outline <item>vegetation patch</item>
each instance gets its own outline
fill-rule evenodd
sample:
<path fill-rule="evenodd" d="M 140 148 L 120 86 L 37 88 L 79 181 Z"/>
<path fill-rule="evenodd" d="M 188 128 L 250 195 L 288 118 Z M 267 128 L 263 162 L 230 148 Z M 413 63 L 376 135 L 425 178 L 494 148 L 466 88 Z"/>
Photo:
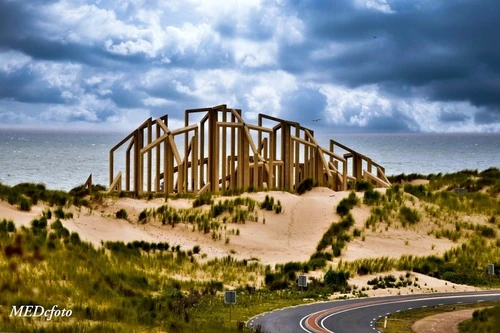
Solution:
<path fill-rule="evenodd" d="M 426 317 L 442 313 L 462 310 L 487 306 L 494 304 L 493 302 L 481 302 L 483 303 L 461 304 L 451 305 L 435 306 L 415 309 L 393 313 L 388 316 L 387 328 L 383 328 L 384 319 L 383 317 L 377 321 L 376 326 L 377 330 L 384 333 L 413 333 L 412 326 L 415 322 Z M 486 331 L 476 330 L 471 332 L 488 332 Z M 468 333 L 466 330 L 465 332 L 459 331 L 462 333 Z"/>
<path fill-rule="evenodd" d="M 337 214 L 338 214 L 342 217 L 348 214 L 351 209 L 359 203 L 359 199 L 357 197 L 355 192 L 351 192 L 348 197 L 341 200 L 338 205 L 336 209 Z"/>
<path fill-rule="evenodd" d="M 296 192 L 300 195 L 312 189 L 314 185 L 314 182 L 312 178 L 306 178 L 299 184 L 296 190 Z"/>
<path fill-rule="evenodd" d="M 462 333 L 490 332 L 496 332 L 500 326 L 500 305 L 495 305 L 494 307 L 477 310 L 476 309 L 473 313 L 472 319 L 467 320 L 459 324 L 459 332 Z"/>

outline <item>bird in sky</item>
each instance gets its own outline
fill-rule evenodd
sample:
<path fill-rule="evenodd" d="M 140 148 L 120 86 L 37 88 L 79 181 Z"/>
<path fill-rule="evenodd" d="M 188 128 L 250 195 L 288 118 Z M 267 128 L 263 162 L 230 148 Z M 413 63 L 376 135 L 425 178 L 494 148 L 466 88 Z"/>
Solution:
<path fill-rule="evenodd" d="M 318 122 L 322 119 L 320 118 L 316 118 L 318 119 L 314 119 L 311 121 L 316 122 Z"/>

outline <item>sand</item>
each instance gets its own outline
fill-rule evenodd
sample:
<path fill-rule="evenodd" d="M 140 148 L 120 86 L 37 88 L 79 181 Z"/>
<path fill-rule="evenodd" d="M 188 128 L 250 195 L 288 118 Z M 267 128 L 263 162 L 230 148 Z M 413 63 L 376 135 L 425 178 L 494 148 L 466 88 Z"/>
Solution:
<path fill-rule="evenodd" d="M 284 211 L 280 214 L 259 209 L 257 213 L 258 222 L 248 221 L 244 224 L 227 223 L 227 231 L 239 229 L 240 235 L 229 235 L 229 244 L 225 243 L 224 239 L 215 241 L 207 234 L 192 230 L 192 224 L 163 225 L 159 222 L 137 223 L 139 213 L 146 208 L 155 208 L 165 204 L 164 199 L 140 200 L 125 198 L 108 199 L 93 210 L 86 208 L 72 208 L 74 218 L 62 221 L 63 225 L 71 231 L 78 232 L 81 238 L 99 246 L 104 241 L 125 241 L 142 240 L 150 242 L 168 242 L 171 246 L 178 245 L 186 251 L 198 244 L 201 248 L 201 253 L 208 259 L 230 254 L 239 259 L 258 258 L 261 263 L 271 265 L 293 261 L 306 261 L 315 251 L 317 244 L 332 222 L 337 222 L 341 219 L 335 212 L 335 206 L 350 192 L 335 192 L 327 188 L 316 188 L 300 196 L 286 192 L 278 192 L 274 191 L 243 194 L 261 202 L 267 194 L 275 198 L 275 202 L 280 199 Z M 431 227 L 424 222 L 418 224 L 418 228 L 406 230 L 392 226 L 386 230 L 383 223 L 375 230 L 364 228 L 364 224 L 370 213 L 370 206 L 360 205 L 351 210 L 355 220 L 355 227 L 363 231 L 365 238 L 357 237 L 347 244 L 340 259 L 349 261 L 364 258 L 388 257 L 397 258 L 403 255 L 419 255 L 441 254 L 446 250 L 458 245 L 446 239 L 437 239 L 428 233 Z M 0 217 L 14 220 L 17 225 L 27 225 L 47 207 L 40 205 L 34 206 L 31 212 L 23 212 L 5 202 L 0 202 Z M 461 287 L 442 281 L 418 275 L 423 292 L 437 290 L 441 291 L 462 290 Z M 192 208 L 192 200 L 186 199 L 170 200 L 166 203 L 176 208 Z M 115 218 L 115 212 L 123 208 L 128 212 L 129 221 Z M 361 288 L 370 276 L 356 277 L 352 282 Z M 373 293 L 394 294 L 402 291 L 381 290 Z M 360 198 L 363 193 L 357 193 Z"/>
<path fill-rule="evenodd" d="M 389 296 L 394 295 L 417 294 L 439 292 L 447 292 L 470 291 L 479 290 L 481 289 L 465 285 L 456 284 L 418 273 L 410 272 L 409 280 L 418 284 L 406 287 L 379 289 L 373 290 L 373 286 L 369 286 L 367 282 L 379 276 L 394 275 L 398 280 L 400 276 L 406 277 L 407 271 L 393 271 L 385 273 L 357 276 L 349 280 L 349 284 L 357 286 L 360 291 L 363 287 L 366 290 L 362 292 L 370 296 Z"/>
<path fill-rule="evenodd" d="M 426 317 L 415 322 L 412 326 L 412 331 L 419 333 L 430 333 L 441 332 L 458 333 L 459 331 L 458 327 L 459 323 L 465 320 L 471 319 L 474 311 L 479 309 L 464 309 L 466 310 L 461 310 L 443 313 L 438 314 Z"/>
<path fill-rule="evenodd" d="M 173 228 L 154 221 L 143 225 L 137 223 L 137 217 L 144 208 L 155 208 L 165 204 L 164 199 L 138 200 L 127 198 L 108 199 L 101 205 L 92 210 L 84 207 L 80 209 L 72 208 L 74 219 L 63 221 L 63 225 L 71 231 L 79 232 L 81 238 L 99 246 L 102 241 L 125 241 L 142 240 L 152 242 L 167 242 L 171 245 L 178 245 L 187 250 L 198 244 L 209 259 L 231 254 L 238 258 L 258 258 L 262 263 L 271 265 L 291 261 L 306 261 L 314 253 L 317 244 L 332 222 L 337 222 L 341 219 L 335 212 L 335 207 L 350 192 L 335 192 L 327 188 L 316 188 L 300 196 L 286 192 L 275 191 L 243 194 L 261 202 L 267 194 L 275 198 L 275 202 L 280 199 L 284 211 L 279 215 L 273 211 L 257 210 L 258 222 L 248 221 L 244 224 L 227 223 L 227 231 L 239 229 L 240 235 L 229 235 L 229 244 L 225 244 L 224 240 L 212 240 L 211 235 L 192 230 L 192 225 L 178 224 Z M 404 254 L 421 255 L 440 254 L 457 244 L 445 239 L 437 239 L 431 235 L 427 235 L 427 229 L 419 227 L 413 230 L 396 229 L 392 226 L 386 231 L 382 224 L 377 230 L 365 229 L 364 224 L 370 213 L 368 206 L 362 205 L 351 210 L 356 222 L 354 226 L 364 231 L 365 241 L 360 237 L 354 238 L 343 251 L 341 259 L 349 261 L 362 258 L 373 258 L 385 256 L 397 258 Z M 40 205 L 34 206 L 31 212 L 23 212 L 5 202 L 0 202 L 0 218 L 13 219 L 17 225 L 28 225 L 32 219 L 40 215 L 46 207 Z M 169 200 L 168 205 L 177 208 L 192 208 L 192 200 L 186 199 Z M 130 221 L 115 219 L 115 212 L 122 208 L 127 211 Z"/>

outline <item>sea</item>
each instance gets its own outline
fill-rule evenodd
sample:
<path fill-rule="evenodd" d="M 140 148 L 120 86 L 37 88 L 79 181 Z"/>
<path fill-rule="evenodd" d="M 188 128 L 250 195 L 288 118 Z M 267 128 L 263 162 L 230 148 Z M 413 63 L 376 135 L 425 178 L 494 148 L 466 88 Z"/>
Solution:
<path fill-rule="evenodd" d="M 127 133 L 75 132 L 8 129 L 0 129 L 0 183 L 12 186 L 22 182 L 44 183 L 50 189 L 68 190 L 84 183 L 91 173 L 95 184 L 109 185 L 109 150 L 124 138 Z M 316 131 L 314 135 L 321 146 L 329 148 L 329 138 L 337 141 L 367 156 L 384 167 L 387 175 L 418 173 L 422 174 L 455 172 L 463 169 L 482 170 L 492 167 L 500 168 L 500 133 L 468 134 L 408 133 L 394 133 L 382 134 L 356 133 L 340 134 Z M 114 170 L 120 170 L 119 166 Z"/>

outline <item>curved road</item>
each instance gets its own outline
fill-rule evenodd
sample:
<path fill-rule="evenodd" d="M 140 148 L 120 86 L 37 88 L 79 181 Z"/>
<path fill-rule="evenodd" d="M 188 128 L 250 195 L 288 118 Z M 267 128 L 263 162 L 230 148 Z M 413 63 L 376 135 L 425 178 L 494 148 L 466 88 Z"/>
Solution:
<path fill-rule="evenodd" d="M 321 332 L 348 333 L 377 332 L 375 325 L 376 321 L 387 315 L 390 323 L 390 314 L 401 311 L 425 307 L 487 301 L 500 301 L 500 290 L 492 290 L 476 292 L 464 292 L 395 296 L 345 300 L 317 303 L 287 308 L 262 314 L 252 318 L 247 322 L 247 326 L 255 330 L 260 328 L 262 332 L 271 333 L 302 333 L 306 332 L 313 333 Z"/>

